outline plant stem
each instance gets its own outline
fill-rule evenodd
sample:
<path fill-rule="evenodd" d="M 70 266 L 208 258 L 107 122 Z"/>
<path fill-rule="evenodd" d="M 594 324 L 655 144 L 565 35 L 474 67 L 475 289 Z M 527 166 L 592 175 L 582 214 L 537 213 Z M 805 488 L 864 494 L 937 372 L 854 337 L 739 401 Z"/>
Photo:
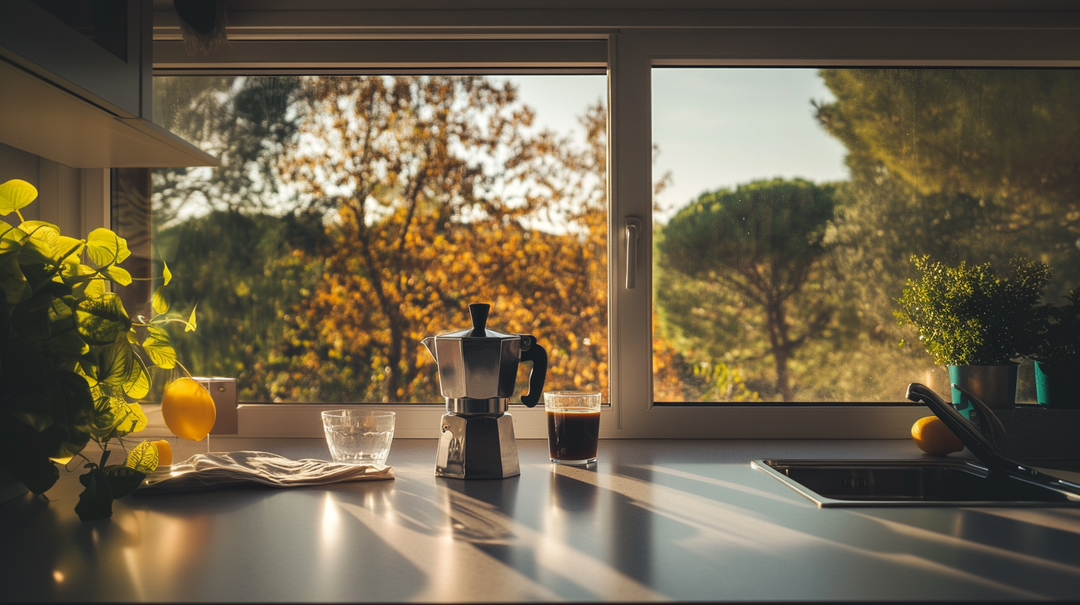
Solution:
<path fill-rule="evenodd" d="M 176 364 L 176 365 L 180 367 L 187 375 L 188 378 L 192 378 L 192 375 L 188 369 L 184 366 L 177 359 Z"/>

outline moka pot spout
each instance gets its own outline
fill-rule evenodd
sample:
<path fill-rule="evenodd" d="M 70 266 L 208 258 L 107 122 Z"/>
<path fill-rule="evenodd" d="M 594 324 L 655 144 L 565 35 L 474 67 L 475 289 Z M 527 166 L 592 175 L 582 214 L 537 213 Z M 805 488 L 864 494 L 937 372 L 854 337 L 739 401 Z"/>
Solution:
<path fill-rule="evenodd" d="M 438 363 L 438 357 L 436 352 L 435 341 L 435 336 L 428 336 L 421 341 L 424 346 L 425 346 L 434 360 Z"/>

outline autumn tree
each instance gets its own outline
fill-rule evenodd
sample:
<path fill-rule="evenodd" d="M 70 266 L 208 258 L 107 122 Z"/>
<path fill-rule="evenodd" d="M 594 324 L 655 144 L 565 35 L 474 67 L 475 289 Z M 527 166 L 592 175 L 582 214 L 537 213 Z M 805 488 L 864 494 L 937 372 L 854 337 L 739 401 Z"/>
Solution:
<path fill-rule="evenodd" d="M 658 247 L 661 278 L 656 294 L 665 325 L 678 332 L 674 337 L 681 350 L 696 350 L 708 358 L 731 361 L 771 357 L 775 372 L 775 390 L 785 402 L 795 398 L 789 363 L 797 351 L 826 328 L 835 310 L 817 286 L 825 248 L 822 241 L 836 204 L 835 188 L 798 180 L 774 179 L 705 194 L 676 214 L 662 230 Z"/>
<path fill-rule="evenodd" d="M 491 326 L 502 331 L 534 334 L 549 351 L 549 384 L 606 387 L 606 225 L 603 189 L 605 114 L 595 107 L 584 118 L 589 142 L 584 150 L 553 134 L 524 135 L 533 113 L 517 101 L 514 87 L 481 77 L 318 77 L 308 83 L 303 102 L 296 107 L 300 132 L 277 167 L 287 183 L 304 194 L 326 218 L 327 244 L 312 256 L 322 263 L 322 278 L 311 295 L 298 305 L 281 345 L 258 367 L 269 398 L 283 400 L 439 401 L 434 367 L 420 339 L 467 325 L 467 304 L 480 301 L 492 302 Z"/>

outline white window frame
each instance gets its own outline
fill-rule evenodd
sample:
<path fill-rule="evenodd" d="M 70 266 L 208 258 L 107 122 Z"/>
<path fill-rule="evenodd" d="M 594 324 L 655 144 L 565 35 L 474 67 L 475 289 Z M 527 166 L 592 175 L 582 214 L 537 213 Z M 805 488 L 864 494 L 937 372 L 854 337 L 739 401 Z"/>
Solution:
<path fill-rule="evenodd" d="M 245 13 L 231 48 L 209 59 L 191 59 L 178 50 L 175 31 L 167 17 L 155 20 L 155 73 L 198 73 L 210 69 L 254 74 L 272 67 L 276 73 L 445 71 L 454 73 L 584 71 L 606 68 L 608 79 L 609 294 L 610 406 L 603 411 L 602 438 L 906 438 L 913 420 L 928 414 L 926 407 L 896 404 L 694 405 L 654 405 L 652 398 L 651 336 L 652 164 L 651 115 L 651 70 L 653 66 L 1022 66 L 1041 67 L 1080 66 L 1076 24 L 1049 13 L 799 12 L 656 11 L 653 15 L 619 10 L 577 13 L 585 25 L 568 27 L 575 11 L 554 12 L 470 11 L 335 12 L 334 30 L 318 28 L 318 15 L 309 15 L 292 28 L 280 13 L 259 27 L 259 16 Z M 321 437 L 318 411 L 342 405 L 246 404 L 239 406 L 240 433 L 248 436 Z M 396 437 L 435 438 L 444 409 L 441 405 L 393 404 L 378 406 L 398 412 Z M 628 217 L 641 218 L 635 289 L 625 288 L 627 262 L 624 229 Z M 542 410 L 511 407 L 518 438 L 546 437 Z M 607 43 L 607 61 L 597 65 L 596 41 Z"/>

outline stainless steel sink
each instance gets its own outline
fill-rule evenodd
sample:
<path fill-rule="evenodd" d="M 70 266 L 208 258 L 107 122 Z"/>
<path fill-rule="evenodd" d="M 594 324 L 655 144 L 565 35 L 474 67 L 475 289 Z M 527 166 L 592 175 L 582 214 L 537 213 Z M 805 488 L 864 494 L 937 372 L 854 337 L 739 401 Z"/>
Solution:
<path fill-rule="evenodd" d="M 1080 485 L 1036 473 L 1031 480 L 1024 479 L 1022 472 L 991 472 L 986 466 L 964 459 L 931 460 L 754 460 L 752 466 L 766 472 L 822 507 L 937 506 L 985 506 L 1000 507 L 1031 506 L 1080 506 Z M 1018 466 L 1019 471 L 1030 470 Z"/>

